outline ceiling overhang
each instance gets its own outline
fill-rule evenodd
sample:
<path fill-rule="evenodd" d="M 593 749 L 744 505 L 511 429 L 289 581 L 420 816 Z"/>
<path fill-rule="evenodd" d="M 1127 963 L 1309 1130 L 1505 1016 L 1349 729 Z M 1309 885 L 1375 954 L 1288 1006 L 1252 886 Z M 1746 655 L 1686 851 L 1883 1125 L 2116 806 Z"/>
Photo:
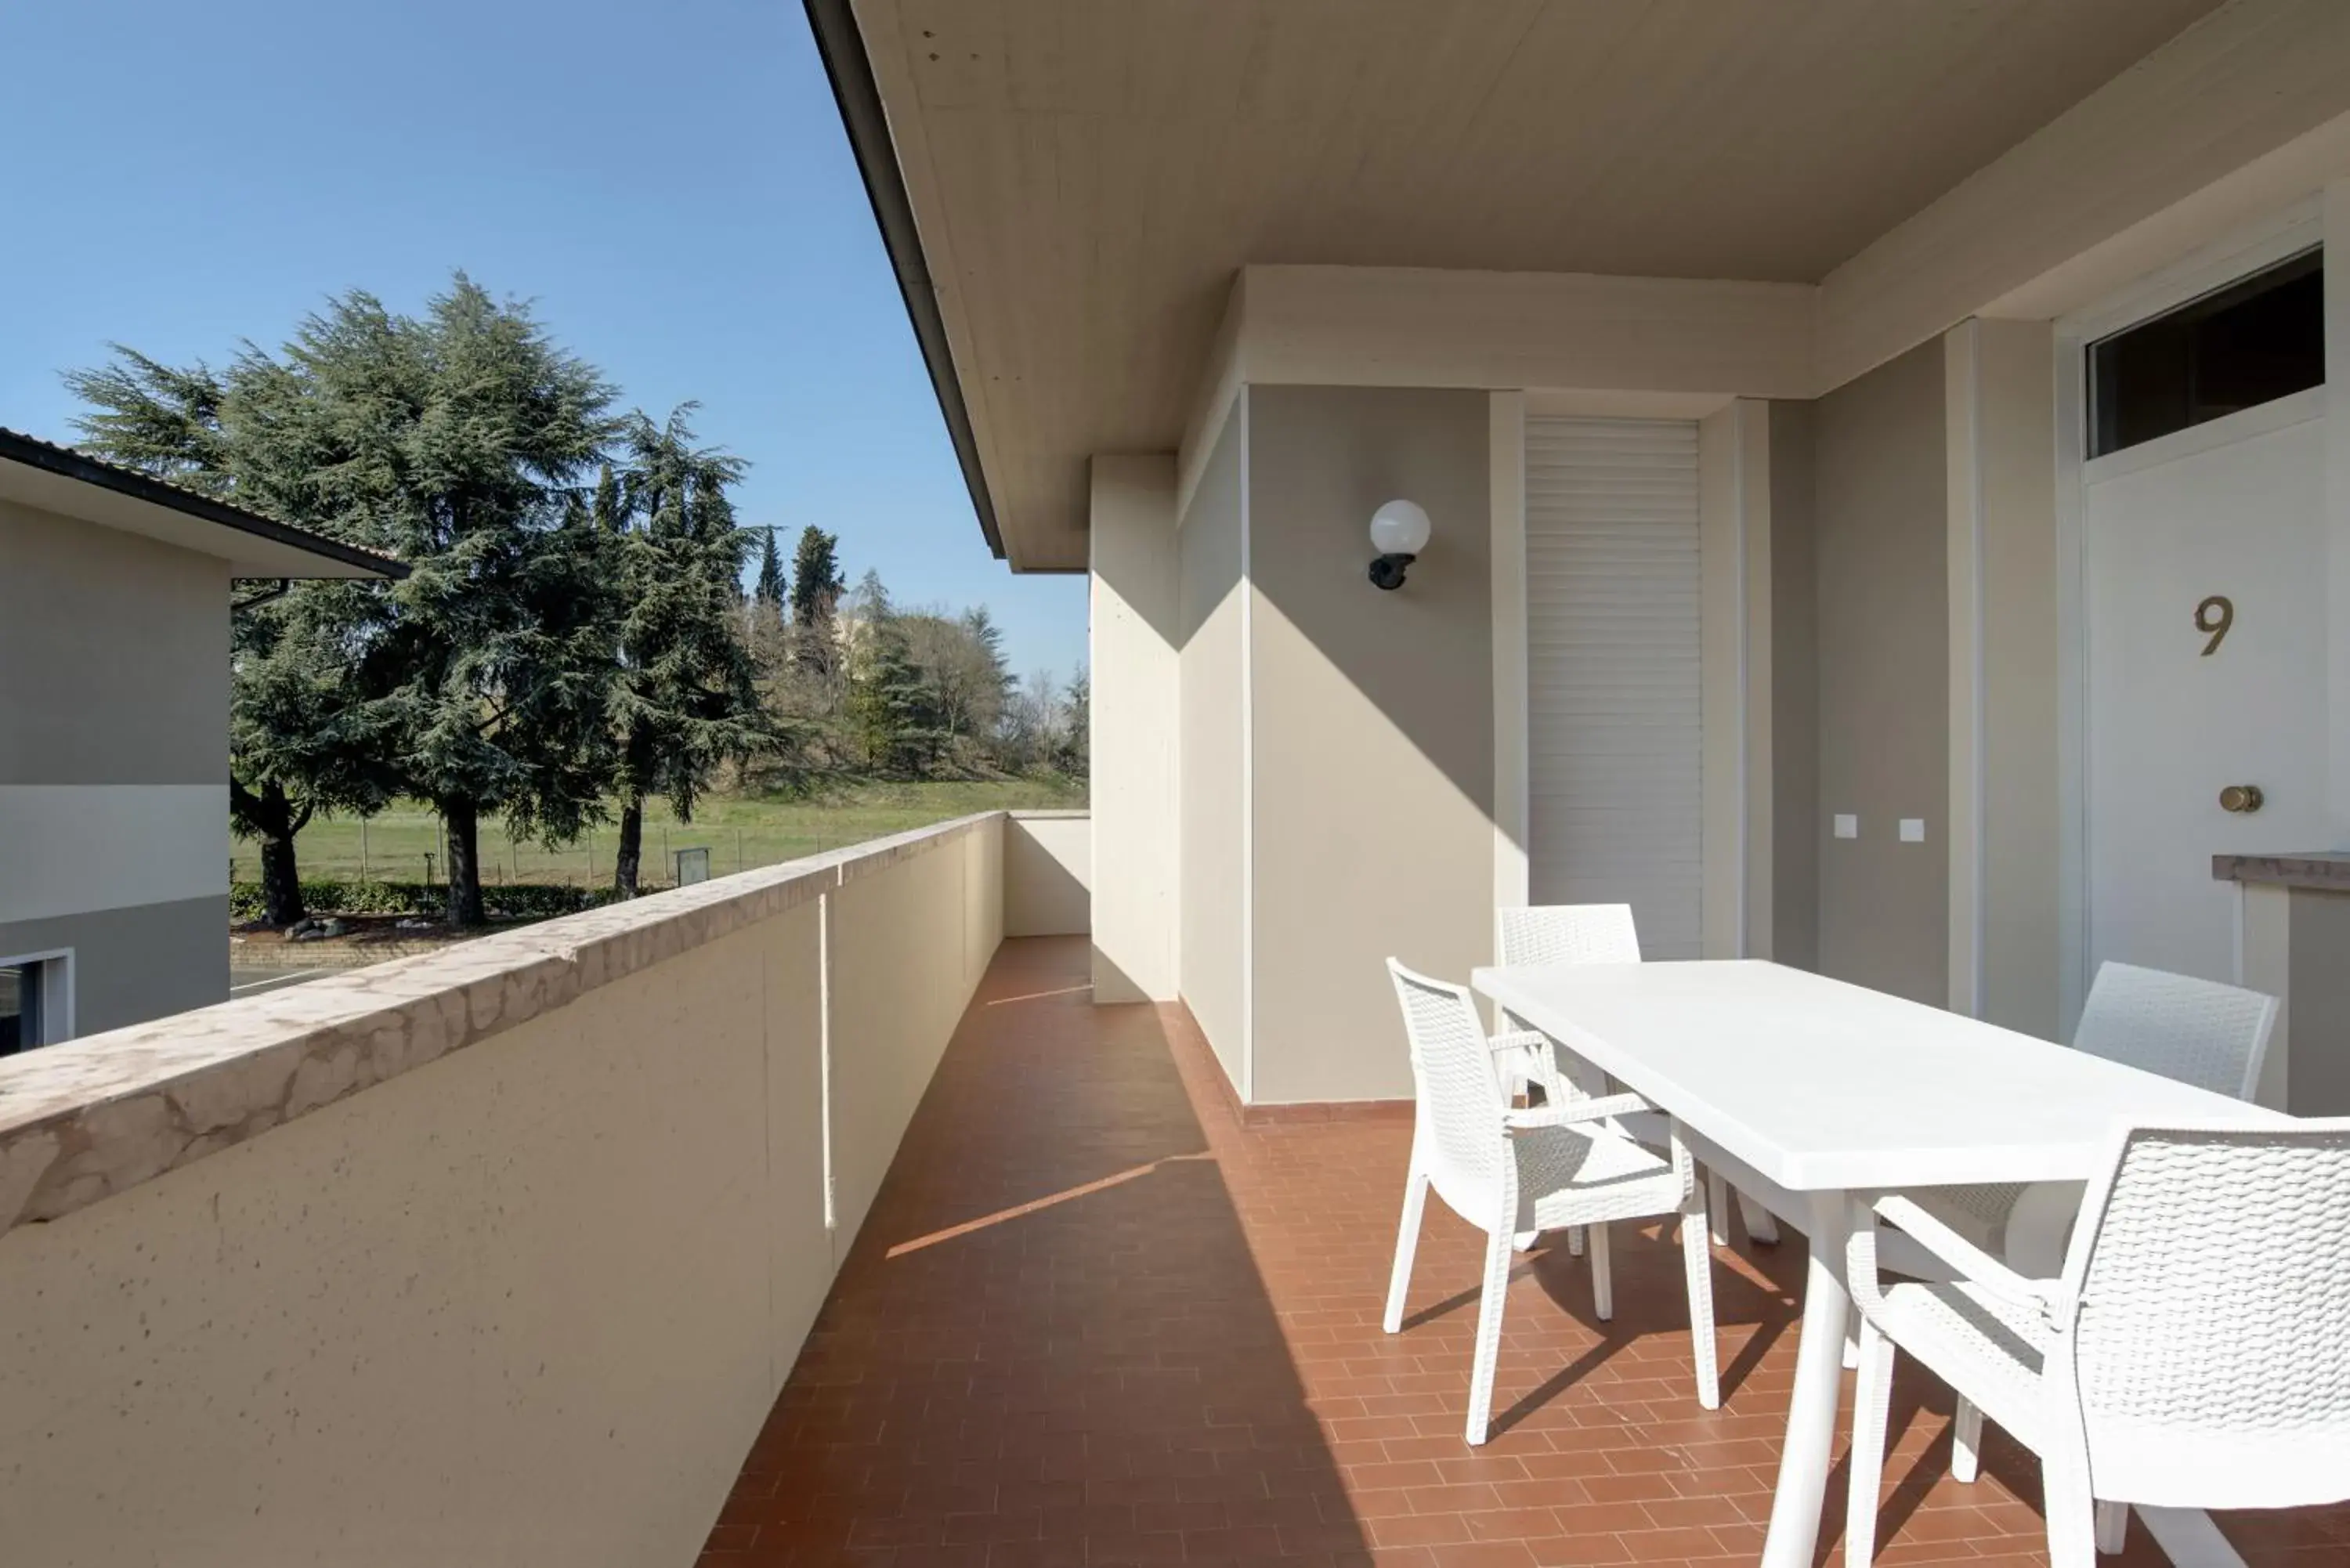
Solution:
<path fill-rule="evenodd" d="M 1681 0 L 1599 7 L 1518 0 L 1475 7 L 1378 0 L 805 0 L 989 544 L 1018 571 L 1085 568 L 1087 460 L 1098 452 L 1180 451 L 1224 380 L 1294 379 L 1301 367 L 1373 359 L 1366 378 L 1410 374 L 1448 385 L 1586 385 L 1530 379 L 1542 358 L 1633 363 L 1617 378 L 1631 388 L 1782 396 L 1815 394 L 2004 296 L 2350 109 L 2350 6 L 2315 0 L 1819 0 L 1797 12 Z M 1745 343 L 1765 372 L 1731 387 L 1679 386 L 1656 339 L 1726 307 L 1725 348 Z M 1287 325 L 1271 335 L 1237 319 L 1270 311 Z M 1780 371 L 1804 360 L 1802 393 Z M 1345 340 L 1367 319 L 1377 342 Z"/>

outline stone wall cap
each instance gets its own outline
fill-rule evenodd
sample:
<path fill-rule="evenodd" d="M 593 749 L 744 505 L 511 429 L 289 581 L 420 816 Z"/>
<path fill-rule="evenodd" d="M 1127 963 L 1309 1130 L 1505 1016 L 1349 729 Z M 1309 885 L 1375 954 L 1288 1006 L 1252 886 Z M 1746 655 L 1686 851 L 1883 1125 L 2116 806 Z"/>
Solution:
<path fill-rule="evenodd" d="M 2303 853 L 2259 855 L 2226 854 L 2213 856 L 2213 877 L 2219 880 L 2350 893 L 2350 851 L 2319 851 Z"/>
<path fill-rule="evenodd" d="M 855 846 L 467 940 L 457 945 L 0 1059 L 0 1231 L 64 1215 L 553 1011 L 617 980 L 816 899 L 827 891 L 946 845 L 1008 815 L 992 810 Z"/>

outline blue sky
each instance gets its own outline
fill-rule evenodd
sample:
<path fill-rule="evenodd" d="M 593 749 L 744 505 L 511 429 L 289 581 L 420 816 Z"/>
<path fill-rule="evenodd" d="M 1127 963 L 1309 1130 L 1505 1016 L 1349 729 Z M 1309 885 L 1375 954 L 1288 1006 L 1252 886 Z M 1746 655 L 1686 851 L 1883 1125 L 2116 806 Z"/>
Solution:
<path fill-rule="evenodd" d="M 700 434 L 754 462 L 737 505 L 745 523 L 837 531 L 850 577 L 877 566 L 899 603 L 987 604 L 1003 626 L 1014 669 L 1065 676 L 1086 658 L 1084 578 L 1011 576 L 983 543 L 802 14 L 795 0 L 76 0 L 10 7 L 0 139 L 16 170 L 16 223 L 0 252 L 0 424 L 68 441 L 75 409 L 57 371 L 100 361 L 116 340 L 170 362 L 226 359 L 244 337 L 273 347 L 328 295 L 358 286 L 412 309 L 461 266 L 494 291 L 530 297 L 554 332 L 656 417 L 684 399 L 701 400 Z"/>

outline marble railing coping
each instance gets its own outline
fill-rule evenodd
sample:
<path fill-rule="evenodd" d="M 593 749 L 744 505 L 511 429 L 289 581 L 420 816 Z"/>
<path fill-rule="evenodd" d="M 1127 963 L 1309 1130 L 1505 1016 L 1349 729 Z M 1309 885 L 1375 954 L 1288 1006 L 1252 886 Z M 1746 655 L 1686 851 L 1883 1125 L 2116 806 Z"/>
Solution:
<path fill-rule="evenodd" d="M 2322 851 L 2306 853 L 2259 855 L 2237 854 L 2213 856 L 2214 879 L 2350 893 L 2350 852 Z"/>
<path fill-rule="evenodd" d="M 815 899 L 824 892 L 951 843 L 1006 814 L 989 811 L 880 839 L 473 940 L 451 948 L 229 1002 L 0 1060 L 0 1231 L 63 1216 L 566 1005 L 623 977 Z"/>

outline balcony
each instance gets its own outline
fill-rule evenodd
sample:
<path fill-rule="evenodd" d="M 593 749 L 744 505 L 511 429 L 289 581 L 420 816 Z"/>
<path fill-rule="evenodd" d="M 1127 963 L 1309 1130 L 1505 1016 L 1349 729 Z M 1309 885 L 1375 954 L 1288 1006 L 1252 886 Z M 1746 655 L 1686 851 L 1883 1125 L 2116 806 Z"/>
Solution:
<path fill-rule="evenodd" d="M 750 1564 L 1661 1563 L 1751 1562 L 1759 1548 L 1792 1372 L 1801 1251 L 1740 1244 L 1717 1259 L 1726 1408 L 1704 1415 L 1690 1401 L 1677 1250 L 1659 1227 L 1619 1229 L 1616 1321 L 1593 1322 L 1582 1261 L 1542 1247 L 1514 1285 L 1492 1444 L 1461 1444 L 1480 1239 L 1432 1210 L 1406 1333 L 1378 1328 L 1409 1127 L 1390 1110 L 1309 1120 L 1244 1112 L 1180 1006 L 1091 1004 L 1082 821 L 990 815 L 52 1050 L 0 1072 L 0 1532 L 9 1563 Z M 1994 1438 L 1978 1485 L 1949 1480 L 1948 1393 L 1917 1377 L 1897 1390 L 1881 1555 L 1886 1563 L 2043 1562 L 2032 1458 Z M 2226 1518 L 2222 1527 L 2251 1563 L 2314 1565 L 2350 1557 L 2350 1510 Z M 2165 1561 L 2135 1529 L 2123 1568 Z"/>

